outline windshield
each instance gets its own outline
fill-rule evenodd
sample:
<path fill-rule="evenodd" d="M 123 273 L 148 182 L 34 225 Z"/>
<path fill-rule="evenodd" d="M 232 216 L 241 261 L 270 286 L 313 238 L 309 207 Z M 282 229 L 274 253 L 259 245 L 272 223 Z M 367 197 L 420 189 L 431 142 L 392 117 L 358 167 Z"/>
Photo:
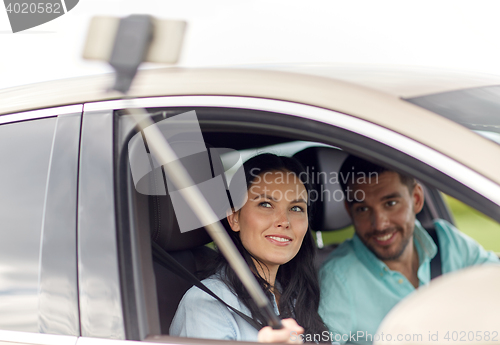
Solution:
<path fill-rule="evenodd" d="M 407 101 L 431 111 L 443 116 L 466 127 L 491 140 L 500 145 L 500 86 L 485 87 L 442 93 L 406 99 Z"/>

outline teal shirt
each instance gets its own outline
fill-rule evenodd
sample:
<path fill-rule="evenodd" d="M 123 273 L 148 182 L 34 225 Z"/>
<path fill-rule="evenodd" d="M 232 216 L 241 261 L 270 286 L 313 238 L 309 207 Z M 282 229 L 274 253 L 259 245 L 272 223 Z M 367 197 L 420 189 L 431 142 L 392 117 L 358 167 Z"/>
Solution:
<path fill-rule="evenodd" d="M 334 337 L 333 341 L 364 344 L 371 343 L 382 320 L 385 316 L 396 304 L 415 290 L 413 286 L 403 274 L 391 270 L 368 249 L 355 234 L 352 239 L 346 241 L 331 253 L 320 271 L 321 298 L 319 312 L 325 323 Z M 443 220 L 436 220 L 435 226 L 440 246 L 442 262 L 442 273 L 446 274 L 470 266 L 490 262 L 499 262 L 498 257 L 492 252 L 485 251 L 476 241 L 462 233 L 451 224 Z M 419 258 L 419 265 L 418 272 L 419 286 L 425 285 L 430 282 L 430 261 L 436 254 L 437 248 L 432 239 L 422 227 L 417 220 L 414 231 L 414 242 Z"/>

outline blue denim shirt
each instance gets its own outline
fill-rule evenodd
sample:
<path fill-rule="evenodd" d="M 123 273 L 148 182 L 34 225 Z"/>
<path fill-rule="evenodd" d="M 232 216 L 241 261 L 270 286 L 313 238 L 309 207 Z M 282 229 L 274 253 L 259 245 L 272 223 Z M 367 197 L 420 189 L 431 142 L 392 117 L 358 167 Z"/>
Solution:
<path fill-rule="evenodd" d="M 250 341 L 256 342 L 258 337 L 258 331 L 251 325 L 231 310 L 211 296 L 193 285 L 182 298 L 170 327 L 170 335 L 177 336 L 199 338 Z M 214 275 L 202 281 L 208 288 L 229 305 L 243 313 L 251 317 L 250 311 L 228 287 L 225 283 L 220 280 L 218 275 Z M 276 315 L 279 315 L 278 307 L 273 297 L 272 304 Z"/>
<path fill-rule="evenodd" d="M 328 328 L 335 335 L 333 340 L 342 343 L 371 343 L 379 325 L 387 313 L 401 300 L 416 290 L 404 275 L 397 271 L 392 271 L 367 248 L 356 235 L 351 240 L 347 240 L 336 249 L 328 258 L 320 271 L 321 298 L 319 312 Z M 492 252 L 487 252 L 474 240 L 462 233 L 449 223 L 443 220 L 439 220 L 434 223 L 440 245 L 442 262 L 442 273 L 446 274 L 473 265 L 491 262 L 498 263 L 500 259 Z M 414 242 L 419 258 L 419 267 L 417 273 L 420 287 L 430 282 L 430 261 L 436 254 L 437 248 L 432 239 L 422 227 L 417 220 L 414 230 Z"/>

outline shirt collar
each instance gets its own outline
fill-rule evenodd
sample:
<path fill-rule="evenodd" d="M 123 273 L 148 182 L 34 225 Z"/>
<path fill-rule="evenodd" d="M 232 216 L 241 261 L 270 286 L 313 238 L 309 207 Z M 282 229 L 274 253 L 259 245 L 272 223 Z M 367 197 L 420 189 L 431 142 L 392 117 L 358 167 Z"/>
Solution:
<path fill-rule="evenodd" d="M 419 266 L 421 266 L 425 260 L 430 261 L 437 253 L 437 247 L 434 241 L 424 228 L 422 227 L 421 223 L 417 220 L 415 220 L 414 237 L 414 241 L 416 245 L 417 251 L 419 255 Z"/>
<path fill-rule="evenodd" d="M 437 253 L 437 247 L 432 239 L 423 228 L 418 220 L 415 220 L 414 234 L 413 237 L 416 249 L 419 256 L 419 267 L 423 265 L 426 261 L 430 261 Z M 353 237 L 353 242 L 354 250 L 359 260 L 374 273 L 382 275 L 389 270 L 386 264 L 376 257 L 371 250 L 369 250 L 356 234 Z"/>

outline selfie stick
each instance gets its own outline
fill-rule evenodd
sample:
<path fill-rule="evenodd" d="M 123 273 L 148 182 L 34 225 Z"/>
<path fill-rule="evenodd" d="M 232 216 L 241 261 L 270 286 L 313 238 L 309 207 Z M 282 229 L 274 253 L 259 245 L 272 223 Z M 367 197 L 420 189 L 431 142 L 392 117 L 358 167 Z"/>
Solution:
<path fill-rule="evenodd" d="M 150 118 L 145 110 L 135 107 L 132 100 L 124 99 L 128 103 L 127 112 L 133 117 L 141 131 L 148 129 L 148 145 L 151 151 L 161 162 L 170 162 L 164 166 L 165 172 L 202 224 L 208 224 L 205 228 L 244 285 L 255 302 L 268 321 L 269 326 L 275 329 L 283 328 L 280 320 L 276 315 L 268 299 L 257 282 L 254 276 L 205 198 L 197 187 L 160 130 Z M 151 51 L 150 47 L 155 29 L 154 21 L 152 17 L 145 15 L 133 15 L 120 20 L 117 29 L 109 62 L 116 72 L 116 78 L 113 90 L 118 91 L 126 95 L 134 78 L 140 64 L 144 61 L 147 54 Z"/>

